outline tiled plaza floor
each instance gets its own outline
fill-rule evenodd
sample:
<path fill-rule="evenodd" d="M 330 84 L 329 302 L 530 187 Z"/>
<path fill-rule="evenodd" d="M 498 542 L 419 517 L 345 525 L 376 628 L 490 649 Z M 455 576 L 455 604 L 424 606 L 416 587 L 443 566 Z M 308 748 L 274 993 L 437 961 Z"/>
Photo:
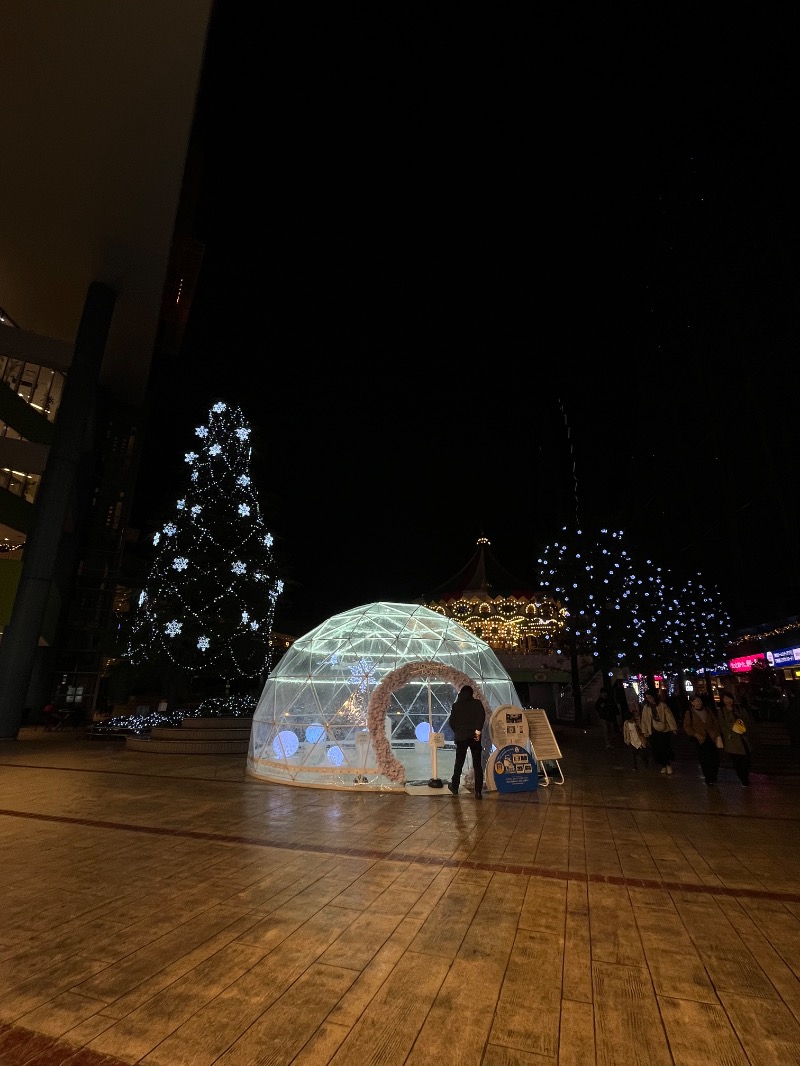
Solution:
<path fill-rule="evenodd" d="M 671 778 L 632 764 L 629 749 L 606 751 L 596 732 L 559 734 L 565 783 L 514 796 L 417 796 L 302 789 L 266 784 L 246 777 L 244 756 L 145 755 L 76 734 L 23 731 L 17 741 L 0 741 L 0 1063 L 84 1066 L 144 1063 L 148 1066 L 371 1066 L 590 1064 L 725 1066 L 800 1064 L 800 777 L 756 773 L 745 790 L 726 766 L 716 788 L 706 786 L 692 760 L 680 759 Z"/>

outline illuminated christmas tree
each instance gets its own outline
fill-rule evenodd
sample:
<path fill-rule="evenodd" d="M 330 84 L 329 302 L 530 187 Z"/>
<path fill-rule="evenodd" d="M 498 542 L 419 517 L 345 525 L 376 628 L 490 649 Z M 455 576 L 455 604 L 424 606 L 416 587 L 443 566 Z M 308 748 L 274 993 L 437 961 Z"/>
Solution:
<path fill-rule="evenodd" d="M 207 424 L 196 428 L 197 445 L 184 456 L 189 472 L 186 489 L 175 504 L 173 515 L 153 538 L 158 552 L 132 614 L 126 657 L 133 666 L 160 664 L 172 678 L 216 677 L 228 688 L 230 682 L 266 674 L 270 667 L 270 639 L 276 604 L 284 584 L 277 576 L 272 550 L 273 539 L 262 518 L 250 472 L 251 430 L 240 409 L 217 401 L 210 410 Z"/>

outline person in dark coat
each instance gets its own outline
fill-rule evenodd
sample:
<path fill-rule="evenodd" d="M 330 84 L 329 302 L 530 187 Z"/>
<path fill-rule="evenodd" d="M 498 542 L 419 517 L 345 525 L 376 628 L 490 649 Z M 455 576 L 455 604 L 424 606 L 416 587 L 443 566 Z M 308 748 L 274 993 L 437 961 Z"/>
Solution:
<path fill-rule="evenodd" d="M 716 785 L 719 771 L 719 749 L 724 746 L 719 725 L 715 712 L 707 706 L 700 693 L 694 693 L 691 697 L 689 706 L 684 715 L 683 726 L 685 734 L 692 738 L 704 778 L 708 785 Z"/>
<path fill-rule="evenodd" d="M 477 799 L 482 799 L 483 776 L 481 735 L 485 722 L 485 711 L 482 702 L 474 697 L 472 686 L 464 685 L 460 690 L 456 700 L 452 705 L 448 723 L 454 735 L 456 754 L 452 780 L 447 786 L 449 791 L 454 795 L 458 794 L 462 771 L 468 748 L 471 752 L 474 771 L 475 795 Z"/>
<path fill-rule="evenodd" d="M 603 722 L 605 734 L 606 749 L 612 748 L 612 740 L 617 731 L 617 707 L 610 693 L 604 687 L 600 692 L 595 704 L 595 710 L 599 718 Z"/>
<path fill-rule="evenodd" d="M 731 692 L 721 690 L 718 719 L 723 740 L 724 749 L 728 754 L 739 781 L 744 786 L 748 786 L 751 762 L 751 741 L 753 729 L 752 721 L 748 713 Z"/>

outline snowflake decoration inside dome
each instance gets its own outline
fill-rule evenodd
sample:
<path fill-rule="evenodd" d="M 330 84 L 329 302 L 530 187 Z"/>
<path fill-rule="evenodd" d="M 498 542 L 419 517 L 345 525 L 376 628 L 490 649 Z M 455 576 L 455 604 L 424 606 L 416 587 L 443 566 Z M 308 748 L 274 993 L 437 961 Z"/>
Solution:
<path fill-rule="evenodd" d="M 188 563 L 188 559 L 184 557 L 176 557 L 173 561 L 173 568 L 178 571 L 183 571 L 187 569 Z"/>
<path fill-rule="evenodd" d="M 238 506 L 238 512 L 240 516 L 245 517 L 250 515 L 250 509 L 249 504 L 243 503 Z"/>
<path fill-rule="evenodd" d="M 246 571 L 246 566 L 242 561 L 237 561 L 233 563 L 231 568 L 234 573 L 238 575 L 244 574 Z"/>
<path fill-rule="evenodd" d="M 174 637 L 180 634 L 182 630 L 182 624 L 176 620 L 173 620 L 166 624 L 165 629 L 166 634 L 171 637 Z"/>
<path fill-rule="evenodd" d="M 350 666 L 351 681 L 357 682 L 357 689 L 360 693 L 366 691 L 369 685 L 377 685 L 378 681 L 374 675 L 376 664 L 371 660 L 361 658 L 355 664 Z"/>
<path fill-rule="evenodd" d="M 201 438 L 206 438 L 208 435 L 208 428 L 205 426 L 200 426 L 195 429 L 196 435 Z"/>

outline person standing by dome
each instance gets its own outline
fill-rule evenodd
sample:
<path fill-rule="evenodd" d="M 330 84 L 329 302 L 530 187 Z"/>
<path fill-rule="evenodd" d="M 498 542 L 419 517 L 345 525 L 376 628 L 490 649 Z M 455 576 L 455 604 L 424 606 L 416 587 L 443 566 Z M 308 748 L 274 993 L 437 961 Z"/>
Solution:
<path fill-rule="evenodd" d="M 482 799 L 482 793 L 484 773 L 482 763 L 482 732 L 485 722 L 485 711 L 482 702 L 474 697 L 472 686 L 464 685 L 460 690 L 456 700 L 452 705 L 448 723 L 454 735 L 456 753 L 452 779 L 447 788 L 454 796 L 458 793 L 467 750 L 471 751 L 474 772 L 475 799 Z"/>

